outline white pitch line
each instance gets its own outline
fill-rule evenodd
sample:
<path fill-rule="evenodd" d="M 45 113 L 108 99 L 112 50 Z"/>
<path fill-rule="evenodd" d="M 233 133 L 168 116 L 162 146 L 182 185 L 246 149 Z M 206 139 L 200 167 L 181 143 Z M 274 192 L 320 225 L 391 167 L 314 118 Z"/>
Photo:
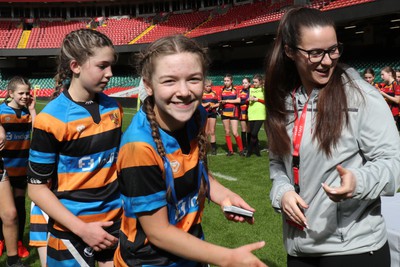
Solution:
<path fill-rule="evenodd" d="M 230 176 L 226 175 L 216 172 L 212 172 L 212 175 L 218 178 L 220 178 L 230 181 L 237 181 L 237 178 Z"/>

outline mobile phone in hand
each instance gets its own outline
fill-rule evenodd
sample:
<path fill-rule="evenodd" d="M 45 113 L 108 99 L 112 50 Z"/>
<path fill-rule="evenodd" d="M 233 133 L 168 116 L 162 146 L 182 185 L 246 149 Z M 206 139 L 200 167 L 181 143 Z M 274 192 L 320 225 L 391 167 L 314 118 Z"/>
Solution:
<path fill-rule="evenodd" d="M 223 209 L 224 212 L 226 212 L 241 216 L 252 218 L 253 216 L 253 212 L 236 206 L 224 206 Z"/>

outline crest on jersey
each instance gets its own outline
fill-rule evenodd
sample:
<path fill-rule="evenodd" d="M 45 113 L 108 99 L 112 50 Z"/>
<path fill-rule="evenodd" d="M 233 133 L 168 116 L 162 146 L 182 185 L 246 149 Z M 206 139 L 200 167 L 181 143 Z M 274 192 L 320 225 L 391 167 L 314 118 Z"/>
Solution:
<path fill-rule="evenodd" d="M 174 160 L 170 162 L 170 165 L 173 173 L 177 173 L 179 171 L 180 167 L 180 163 L 178 161 Z"/>
<path fill-rule="evenodd" d="M 111 120 L 115 125 L 119 125 L 119 117 L 118 113 L 115 112 L 115 113 L 109 115 Z"/>
<path fill-rule="evenodd" d="M 85 128 L 86 128 L 85 125 L 78 125 L 76 128 L 76 129 L 78 133 L 82 133 Z"/>

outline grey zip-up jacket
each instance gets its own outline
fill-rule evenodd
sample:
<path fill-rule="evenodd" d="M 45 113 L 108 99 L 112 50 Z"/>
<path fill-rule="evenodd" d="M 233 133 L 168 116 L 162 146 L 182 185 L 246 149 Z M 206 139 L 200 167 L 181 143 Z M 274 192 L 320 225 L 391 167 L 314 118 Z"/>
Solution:
<path fill-rule="evenodd" d="M 316 106 L 318 95 L 318 90 L 314 89 L 309 100 L 304 131 L 299 153 L 300 157 L 299 177 L 300 195 L 310 207 L 304 210 L 309 228 L 303 231 L 287 224 L 283 212 L 283 235 L 285 247 L 289 255 L 296 256 L 323 256 L 356 254 L 374 251 L 382 247 L 387 240 L 385 223 L 381 213 L 380 195 L 390 196 L 394 195 L 399 187 L 400 179 L 400 138 L 392 115 L 387 104 L 377 89 L 365 82 L 354 69 L 349 68 L 346 71 L 350 78 L 361 90 L 355 89 L 343 75 L 348 102 L 348 110 L 350 126 L 343 129 L 342 134 L 336 147 L 332 149 L 332 157 L 328 157 L 318 149 L 317 141 L 312 141 L 312 133 L 316 118 Z M 277 211 L 281 211 L 281 199 L 285 193 L 294 189 L 293 183 L 292 159 L 291 155 L 281 158 L 270 154 L 270 174 L 273 184 L 270 194 L 272 205 Z M 341 180 L 335 166 L 339 164 L 350 170 L 356 176 L 356 187 L 353 198 L 337 203 L 330 200 L 322 188 L 321 183 L 325 183 L 330 186 L 339 187 Z M 294 125 L 294 110 L 292 96 L 288 96 L 286 105 L 288 110 L 293 111 L 288 117 L 287 131 L 291 139 Z M 308 96 L 299 88 L 295 94 L 299 118 Z"/>

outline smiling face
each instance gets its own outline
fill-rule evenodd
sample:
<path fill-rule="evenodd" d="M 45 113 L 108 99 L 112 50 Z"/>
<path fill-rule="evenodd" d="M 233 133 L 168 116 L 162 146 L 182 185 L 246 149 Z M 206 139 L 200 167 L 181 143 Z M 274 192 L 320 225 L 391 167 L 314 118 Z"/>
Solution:
<path fill-rule="evenodd" d="M 24 84 L 17 84 L 15 89 L 13 90 L 9 90 L 9 94 L 12 99 L 12 101 L 8 105 L 14 108 L 20 109 L 27 106 L 30 100 L 30 89 L 28 85 Z"/>
<path fill-rule="evenodd" d="M 337 64 L 338 59 L 332 60 L 327 53 L 325 54 L 320 63 L 311 63 L 306 52 L 294 49 L 286 49 L 286 54 L 294 61 L 300 78 L 303 85 L 308 93 L 311 93 L 313 88 L 322 88 L 328 83 Z M 314 27 L 301 27 L 301 39 L 297 46 L 299 48 L 305 50 L 321 49 L 326 50 L 330 49 L 338 44 L 337 38 L 335 30 L 332 26 L 325 26 L 323 27 L 318 26 Z"/>
<path fill-rule="evenodd" d="M 176 53 L 176 54 L 160 56 L 153 61 L 154 70 L 150 81 L 144 80 L 145 87 L 148 95 L 153 95 L 155 104 L 154 109 L 159 126 L 165 130 L 172 131 L 182 128 L 185 124 L 192 116 L 201 102 L 202 94 L 204 86 L 204 75 L 200 58 L 197 54 L 186 52 Z"/>

